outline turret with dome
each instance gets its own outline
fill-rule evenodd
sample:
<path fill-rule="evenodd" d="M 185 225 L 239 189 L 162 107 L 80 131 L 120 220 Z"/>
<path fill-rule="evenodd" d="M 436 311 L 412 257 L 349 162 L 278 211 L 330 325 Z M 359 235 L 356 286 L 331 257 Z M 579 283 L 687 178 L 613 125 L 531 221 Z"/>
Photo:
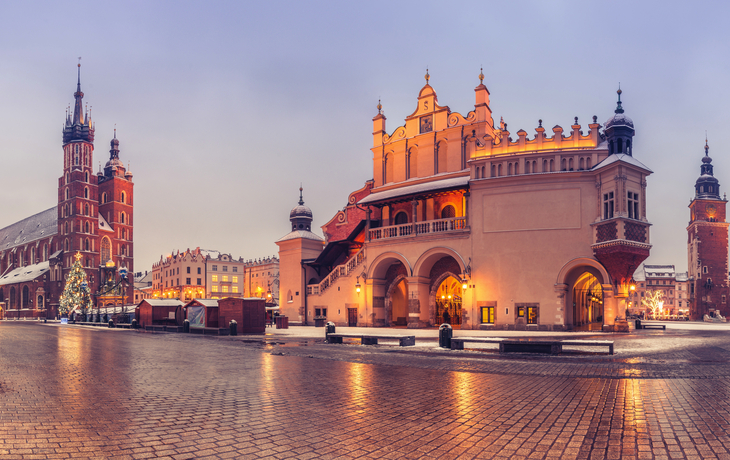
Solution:
<path fill-rule="evenodd" d="M 618 98 L 617 107 L 613 116 L 607 120 L 604 126 L 604 132 L 609 145 L 609 154 L 623 154 L 632 155 L 632 139 L 635 133 L 633 120 L 624 114 L 624 109 L 622 108 L 621 97 L 622 92 L 620 88 L 617 90 Z"/>
<path fill-rule="evenodd" d="M 697 180 L 695 186 L 695 197 L 707 199 L 720 199 L 720 187 L 718 179 L 714 177 L 713 172 L 712 159 L 709 155 L 709 147 L 706 139 L 705 151 L 705 155 L 702 159 L 701 174 Z"/>

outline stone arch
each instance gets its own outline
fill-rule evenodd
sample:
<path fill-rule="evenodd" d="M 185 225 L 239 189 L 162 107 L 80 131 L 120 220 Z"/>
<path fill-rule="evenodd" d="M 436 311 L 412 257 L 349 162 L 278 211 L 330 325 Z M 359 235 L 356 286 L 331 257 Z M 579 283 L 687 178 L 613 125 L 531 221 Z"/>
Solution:
<path fill-rule="evenodd" d="M 604 289 L 611 287 L 611 278 L 605 268 L 595 259 L 585 257 L 571 260 L 562 267 L 558 274 L 556 285 L 556 292 L 563 302 L 565 316 L 564 323 L 570 329 L 581 326 L 591 329 L 591 323 L 605 323 L 603 316 L 605 301 Z M 595 315 L 586 313 L 590 305 L 596 305 L 588 301 L 584 302 L 580 300 L 583 292 L 593 292 L 593 288 L 600 297 L 600 312 Z M 586 322 L 580 318 L 587 315 L 591 318 Z M 589 284 L 594 287 L 589 290 L 584 289 Z M 600 318 L 596 318 L 600 314 Z"/>
<path fill-rule="evenodd" d="M 401 274 L 396 276 L 386 289 L 384 302 L 385 318 L 385 325 L 387 326 L 396 324 L 393 318 L 393 297 L 399 285 L 404 281 L 407 283 L 407 276 Z M 405 313 L 407 319 L 408 309 L 407 301 L 408 299 L 408 289 L 406 283 L 405 296 Z"/>
<path fill-rule="evenodd" d="M 367 272 L 368 279 L 384 279 L 388 269 L 396 260 L 402 263 L 406 269 L 409 275 L 413 273 L 413 269 L 409 261 L 403 254 L 396 252 L 387 252 L 379 255 L 371 262 Z"/>
<path fill-rule="evenodd" d="M 462 274 L 467 264 L 459 253 L 453 249 L 448 247 L 441 246 L 432 248 L 422 254 L 414 265 L 413 273 L 417 276 L 429 277 L 431 269 L 437 261 L 446 256 L 450 256 L 454 258 L 459 265 Z"/>
<path fill-rule="evenodd" d="M 460 273 L 455 273 L 451 270 L 446 270 L 433 280 L 432 281 L 429 290 L 429 296 L 428 300 L 429 304 L 429 318 L 428 323 L 432 326 L 437 326 L 442 323 L 436 317 L 437 292 L 442 283 L 450 277 L 453 277 L 459 280 L 461 275 Z"/>

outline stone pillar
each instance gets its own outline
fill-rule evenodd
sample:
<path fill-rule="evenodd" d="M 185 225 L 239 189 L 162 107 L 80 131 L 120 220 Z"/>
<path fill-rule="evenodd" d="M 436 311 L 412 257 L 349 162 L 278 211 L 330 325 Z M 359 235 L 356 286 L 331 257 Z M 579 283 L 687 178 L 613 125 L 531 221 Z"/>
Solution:
<path fill-rule="evenodd" d="M 553 329 L 572 329 L 574 326 L 572 319 L 573 312 L 572 311 L 572 305 L 567 304 L 573 300 L 571 299 L 566 299 L 569 286 L 566 284 L 556 284 L 554 287 L 557 297 L 556 304 L 556 316 L 555 314 Z M 568 318 L 569 310 L 571 316 Z"/>
<path fill-rule="evenodd" d="M 618 308 L 617 304 L 618 300 L 614 295 L 614 287 L 610 284 L 602 284 L 603 294 L 603 330 L 606 332 L 613 332 L 614 330 L 615 319 L 617 315 Z"/>
<path fill-rule="evenodd" d="M 416 232 L 417 212 L 417 205 L 418 203 L 416 199 L 412 200 L 412 235 L 416 236 Z"/>
<path fill-rule="evenodd" d="M 366 286 L 369 296 L 368 300 L 372 306 L 373 327 L 380 327 L 389 326 L 390 319 L 386 318 L 385 303 L 385 281 L 380 279 L 366 279 Z"/>
<path fill-rule="evenodd" d="M 428 303 L 429 299 L 429 278 L 421 277 L 416 276 L 407 278 L 408 290 L 408 328 L 419 328 L 426 327 L 429 323 L 428 317 L 429 313 Z"/>
<path fill-rule="evenodd" d="M 464 199 L 464 207 L 465 227 L 468 228 L 470 227 L 470 219 L 469 210 L 470 198 L 470 194 L 468 191 L 463 195 Z"/>

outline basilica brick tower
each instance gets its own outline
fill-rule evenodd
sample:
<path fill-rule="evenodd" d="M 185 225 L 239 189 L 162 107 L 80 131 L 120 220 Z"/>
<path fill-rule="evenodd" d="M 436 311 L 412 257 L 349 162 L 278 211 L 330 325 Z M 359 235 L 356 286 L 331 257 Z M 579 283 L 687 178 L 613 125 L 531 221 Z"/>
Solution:
<path fill-rule="evenodd" d="M 726 220 L 726 199 L 720 196 L 719 183 L 713 174 L 712 160 L 709 154 L 709 148 L 706 141 L 705 155 L 702 159 L 701 174 L 695 185 L 695 196 L 690 204 L 690 221 L 688 227 L 688 265 L 690 304 L 690 319 L 695 320 L 702 320 L 704 315 L 719 311 L 724 317 L 730 313 L 727 302 L 728 292 L 728 224 Z"/>
<path fill-rule="evenodd" d="M 64 167 L 62 176 L 59 180 L 58 201 L 58 231 L 60 247 L 63 251 L 63 276 L 70 270 L 76 250 L 81 253 L 83 267 L 98 267 L 98 274 L 89 271 L 89 288 L 96 298 L 96 303 L 102 306 L 122 301 L 123 295 L 119 286 L 113 290 L 109 289 L 118 280 L 117 269 L 123 267 L 133 274 L 133 255 L 132 229 L 133 191 L 132 174 L 128 172 L 119 158 L 119 142 L 116 138 L 116 129 L 111 143 L 110 158 L 103 170 L 96 174 L 92 171 L 95 128 L 88 111 L 83 108 L 83 93 L 80 87 L 80 63 L 73 111 L 69 111 L 63 130 Z M 127 287 L 127 300 L 133 295 L 133 283 L 130 277 Z"/>

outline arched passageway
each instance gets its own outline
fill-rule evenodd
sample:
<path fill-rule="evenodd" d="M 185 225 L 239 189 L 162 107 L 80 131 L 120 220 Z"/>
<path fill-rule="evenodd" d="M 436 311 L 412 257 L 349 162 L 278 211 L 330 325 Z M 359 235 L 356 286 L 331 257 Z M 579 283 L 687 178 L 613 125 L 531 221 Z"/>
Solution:
<path fill-rule="evenodd" d="M 572 324 L 575 329 L 592 330 L 601 330 L 604 318 L 603 297 L 603 289 L 600 281 L 593 273 L 586 271 L 579 275 L 577 279 L 572 285 L 570 289 L 570 300 L 572 303 Z"/>

